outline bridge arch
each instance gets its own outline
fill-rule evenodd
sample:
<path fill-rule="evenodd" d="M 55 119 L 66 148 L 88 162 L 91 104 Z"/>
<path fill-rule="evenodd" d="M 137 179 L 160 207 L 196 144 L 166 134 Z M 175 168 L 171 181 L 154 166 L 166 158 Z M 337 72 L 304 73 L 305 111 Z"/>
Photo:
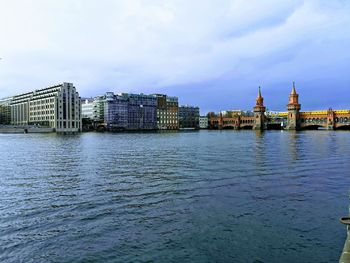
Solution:
<path fill-rule="evenodd" d="M 282 127 L 281 123 L 268 123 L 267 125 L 267 129 L 270 130 L 281 130 L 283 129 L 283 125 Z"/>
<path fill-rule="evenodd" d="M 223 129 L 234 129 L 234 125 L 226 125 L 221 128 Z"/>
<path fill-rule="evenodd" d="M 245 130 L 249 130 L 253 129 L 253 125 L 249 124 L 248 124 L 241 126 L 241 129 Z"/>
<path fill-rule="evenodd" d="M 312 123 L 307 125 L 301 126 L 302 131 L 303 130 L 318 130 L 319 128 L 323 129 L 326 127 L 320 124 L 314 123 Z"/>
<path fill-rule="evenodd" d="M 336 128 L 335 126 L 335 130 L 350 130 L 350 124 L 345 124 L 343 125 L 338 125 Z"/>

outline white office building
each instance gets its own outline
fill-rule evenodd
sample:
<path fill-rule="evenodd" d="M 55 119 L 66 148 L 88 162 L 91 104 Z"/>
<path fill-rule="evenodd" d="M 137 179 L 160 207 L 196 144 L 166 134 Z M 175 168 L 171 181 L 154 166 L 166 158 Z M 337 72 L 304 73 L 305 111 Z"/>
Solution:
<path fill-rule="evenodd" d="M 82 124 L 81 107 L 81 102 L 78 93 L 72 83 L 65 83 L 37 90 L 23 94 L 14 96 L 11 102 L 11 125 L 35 125 L 39 127 L 45 127 L 54 129 L 57 132 L 76 132 L 81 131 Z"/>

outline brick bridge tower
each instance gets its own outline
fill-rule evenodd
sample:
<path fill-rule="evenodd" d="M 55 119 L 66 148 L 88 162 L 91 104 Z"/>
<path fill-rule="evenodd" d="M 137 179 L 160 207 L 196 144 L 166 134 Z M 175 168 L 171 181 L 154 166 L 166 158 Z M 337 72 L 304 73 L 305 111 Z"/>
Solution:
<path fill-rule="evenodd" d="M 327 112 L 327 129 L 329 130 L 333 130 L 335 125 L 335 116 L 334 112 L 330 107 Z"/>
<path fill-rule="evenodd" d="M 253 110 L 254 112 L 254 124 L 253 129 L 256 130 L 262 130 L 266 128 L 265 121 L 265 111 L 266 109 L 263 103 L 263 98 L 261 94 L 261 90 L 259 86 L 258 96 L 256 100 L 256 104 Z"/>
<path fill-rule="evenodd" d="M 293 81 L 293 86 L 291 94 L 289 96 L 289 102 L 287 106 L 288 114 L 286 129 L 289 130 L 299 130 L 300 128 L 300 116 L 299 111 L 300 113 L 301 106 L 298 101 L 298 98 L 299 96 L 296 91 L 295 87 L 295 83 Z"/>

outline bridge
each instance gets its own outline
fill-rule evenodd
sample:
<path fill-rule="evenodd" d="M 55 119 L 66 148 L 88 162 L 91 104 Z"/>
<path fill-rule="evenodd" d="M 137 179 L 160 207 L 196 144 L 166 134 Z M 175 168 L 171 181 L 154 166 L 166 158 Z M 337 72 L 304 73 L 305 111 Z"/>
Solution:
<path fill-rule="evenodd" d="M 300 130 L 311 129 L 328 129 L 333 130 L 350 129 L 350 110 L 335 110 L 330 109 L 322 111 L 315 111 L 299 112 Z M 274 125 L 284 127 L 288 120 L 288 112 L 281 112 L 274 115 L 267 116 L 267 125 Z"/>
<path fill-rule="evenodd" d="M 301 106 L 298 101 L 299 96 L 296 91 L 294 82 L 292 90 L 289 96 L 289 101 L 286 112 L 270 113 L 266 113 L 262 95 L 259 87 L 258 97 L 257 97 L 253 112 L 247 113 L 239 111 L 224 113 L 220 112 L 219 114 L 211 113 L 208 114 L 209 126 L 210 129 L 253 129 L 257 130 L 274 129 L 300 130 L 315 129 L 340 130 L 350 130 L 350 110 L 334 110 L 330 108 L 327 110 L 300 112 Z"/>
<path fill-rule="evenodd" d="M 213 129 L 253 129 L 254 123 L 254 117 L 250 116 L 237 116 L 231 117 L 223 116 L 220 112 L 220 116 L 214 117 L 215 116 L 210 116 L 209 121 L 209 126 Z"/>

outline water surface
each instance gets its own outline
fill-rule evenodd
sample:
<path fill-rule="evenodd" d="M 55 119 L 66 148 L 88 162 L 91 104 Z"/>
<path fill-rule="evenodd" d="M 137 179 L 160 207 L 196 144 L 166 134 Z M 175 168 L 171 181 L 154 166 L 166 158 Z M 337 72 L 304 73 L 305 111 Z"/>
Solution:
<path fill-rule="evenodd" d="M 350 132 L 311 131 L 303 132 L 268 131 L 263 133 L 251 131 L 201 131 L 180 133 L 129 133 L 111 134 L 87 133 L 74 136 L 63 136 L 52 134 L 34 134 L 0 135 L 0 262 L 269 262 L 337 262 L 346 238 L 346 229 L 337 220 L 348 212 L 348 194 L 350 183 Z"/>

